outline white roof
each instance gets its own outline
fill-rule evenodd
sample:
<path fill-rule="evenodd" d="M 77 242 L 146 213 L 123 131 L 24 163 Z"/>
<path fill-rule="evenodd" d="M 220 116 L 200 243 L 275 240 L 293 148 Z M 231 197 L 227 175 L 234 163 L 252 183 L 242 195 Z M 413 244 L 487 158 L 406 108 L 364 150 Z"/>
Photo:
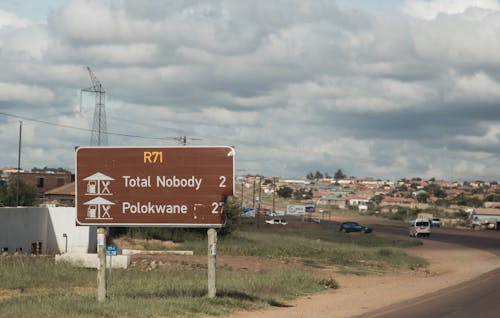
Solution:
<path fill-rule="evenodd" d="M 84 203 L 82 204 L 87 205 L 112 205 L 116 204 L 112 202 L 100 197 L 98 197 Z"/>
<path fill-rule="evenodd" d="M 107 176 L 99 172 L 96 173 L 88 177 L 83 179 L 85 181 L 110 181 L 115 180 L 114 178 Z"/>

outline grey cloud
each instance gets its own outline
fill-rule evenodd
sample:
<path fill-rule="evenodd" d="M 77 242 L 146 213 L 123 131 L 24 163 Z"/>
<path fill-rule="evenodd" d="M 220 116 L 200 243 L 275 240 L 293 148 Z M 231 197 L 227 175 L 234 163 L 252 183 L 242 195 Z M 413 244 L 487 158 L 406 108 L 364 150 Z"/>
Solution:
<path fill-rule="evenodd" d="M 176 134 L 200 138 L 193 145 L 231 144 L 237 146 L 238 164 L 250 173 L 265 173 L 299 177 L 314 169 L 334 173 L 339 167 L 351 175 L 391 178 L 419 176 L 426 177 L 438 173 L 455 177 L 492 179 L 500 177 L 490 166 L 498 165 L 495 131 L 487 127 L 498 125 L 499 111 L 500 64 L 496 53 L 500 45 L 496 32 L 499 12 L 491 10 L 439 16 L 433 20 L 419 20 L 400 13 L 373 14 L 365 11 L 340 9 L 333 1 L 180 1 L 92 1 L 72 0 L 50 14 L 47 25 L 23 25 L 10 29 L 0 28 L 0 43 L 15 43 L 16 35 L 26 39 L 33 35 L 34 42 L 1 49 L 0 87 L 28 87 L 15 98 L 11 91 L 0 90 L 0 110 L 30 115 L 76 126 L 91 127 L 94 100 L 91 94 L 84 97 L 83 113 L 77 112 L 80 89 L 91 85 L 85 66 L 90 65 L 107 91 L 108 129 L 115 132 L 167 138 L 146 140 L 111 135 L 110 142 L 117 145 L 173 145 Z M 36 125 L 27 146 L 34 162 L 54 153 L 51 163 L 71 167 L 71 148 L 76 144 L 88 143 L 90 133 Z M 0 116 L 0 130 L 4 132 L 16 124 Z M 12 156 L 0 157 L 0 164 L 12 160 Z M 493 141 L 491 146 L 479 141 L 483 137 Z"/>

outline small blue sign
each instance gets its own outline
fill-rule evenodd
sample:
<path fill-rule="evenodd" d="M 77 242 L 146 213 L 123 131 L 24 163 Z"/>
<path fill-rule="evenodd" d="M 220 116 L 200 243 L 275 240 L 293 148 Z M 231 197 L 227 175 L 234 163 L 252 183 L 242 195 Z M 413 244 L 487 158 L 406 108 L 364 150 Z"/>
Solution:
<path fill-rule="evenodd" d="M 117 256 L 118 254 L 118 247 L 115 245 L 109 245 L 111 246 L 106 246 L 106 255 L 111 256 Z"/>

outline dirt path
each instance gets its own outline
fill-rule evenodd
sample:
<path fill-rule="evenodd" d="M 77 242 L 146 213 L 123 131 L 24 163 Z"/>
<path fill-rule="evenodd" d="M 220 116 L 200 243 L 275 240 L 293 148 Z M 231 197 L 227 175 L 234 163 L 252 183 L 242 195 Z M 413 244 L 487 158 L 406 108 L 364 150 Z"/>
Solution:
<path fill-rule="evenodd" d="M 341 287 L 337 290 L 298 299 L 290 303 L 291 307 L 283 308 L 272 308 L 265 310 L 250 312 L 239 312 L 229 317 L 234 318 L 248 318 L 252 317 L 267 318 L 300 318 L 311 317 L 320 318 L 325 317 L 332 318 L 351 317 L 399 302 L 427 294 L 471 279 L 496 268 L 500 266 L 500 258 L 490 253 L 434 241 L 424 241 L 424 245 L 409 251 L 430 261 L 430 265 L 425 271 L 406 271 L 379 276 L 338 275 L 334 277 Z"/>

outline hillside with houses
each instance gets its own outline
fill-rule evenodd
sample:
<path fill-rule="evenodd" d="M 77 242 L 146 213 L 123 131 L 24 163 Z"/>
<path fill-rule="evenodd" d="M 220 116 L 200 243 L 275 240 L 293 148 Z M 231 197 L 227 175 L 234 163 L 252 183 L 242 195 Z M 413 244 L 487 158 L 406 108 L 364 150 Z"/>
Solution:
<path fill-rule="evenodd" d="M 406 220 L 419 216 L 427 217 L 436 216 L 443 218 L 445 225 L 482 226 L 490 226 L 500 220 L 500 185 L 496 182 L 474 181 L 450 181 L 433 179 L 425 180 L 420 178 L 402 179 L 395 181 L 378 179 L 367 177 L 347 177 L 339 170 L 333 177 L 320 173 L 310 173 L 301 179 L 289 179 L 267 176 L 246 175 L 237 177 L 235 184 L 235 197 L 241 201 L 241 206 L 285 213 L 287 204 L 305 204 L 314 205 L 316 213 L 329 213 L 335 210 L 349 210 L 364 214 L 376 215 L 391 219 Z M 18 176 L 24 191 L 31 191 L 33 196 L 32 204 L 20 203 L 25 205 L 74 206 L 75 187 L 73 174 L 63 169 L 37 168 L 27 171 L 3 167 L 0 180 L 0 206 L 12 206 L 13 194 L 9 184 L 15 184 Z M 21 193 L 23 199 L 25 193 Z"/>
<path fill-rule="evenodd" d="M 365 214 L 376 215 L 392 219 L 406 220 L 419 216 L 425 217 L 438 216 L 443 217 L 445 225 L 454 225 L 472 226 L 474 216 L 480 216 L 487 221 L 480 222 L 482 226 L 487 223 L 496 223 L 496 218 L 500 218 L 500 187 L 497 182 L 471 181 L 451 181 L 431 179 L 425 180 L 420 178 L 406 179 L 395 181 L 366 178 L 346 177 L 338 179 L 328 177 L 310 178 L 292 180 L 260 176 L 244 176 L 237 179 L 242 189 L 244 205 L 254 207 L 260 203 L 262 208 L 269 210 L 285 210 L 283 203 L 312 204 L 316 207 L 316 212 L 323 213 L 335 210 L 350 210 Z M 254 199 L 260 197 L 259 193 L 263 196 L 261 201 Z M 274 209 L 270 201 L 275 201 Z"/>

